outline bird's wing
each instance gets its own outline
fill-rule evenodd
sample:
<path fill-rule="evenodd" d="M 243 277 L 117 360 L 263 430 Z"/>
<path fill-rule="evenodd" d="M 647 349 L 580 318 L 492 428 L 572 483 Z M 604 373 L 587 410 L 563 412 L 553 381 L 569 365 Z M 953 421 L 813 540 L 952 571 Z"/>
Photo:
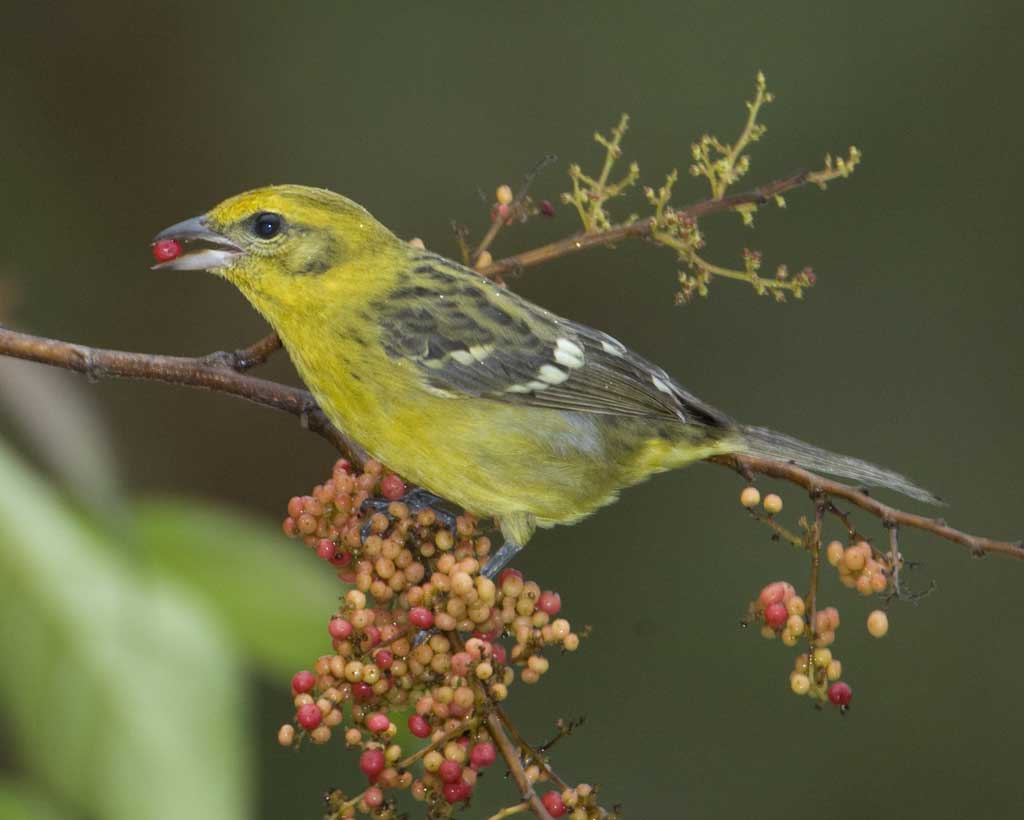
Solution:
<path fill-rule="evenodd" d="M 379 324 L 385 349 L 390 358 L 408 361 L 432 393 L 453 398 L 475 397 L 568 411 L 642 417 L 715 426 L 731 426 L 731 420 L 684 390 L 663 370 L 650 363 L 607 334 L 557 316 L 443 258 L 428 254 L 416 258 L 411 276 L 374 307 L 374 318 Z"/>

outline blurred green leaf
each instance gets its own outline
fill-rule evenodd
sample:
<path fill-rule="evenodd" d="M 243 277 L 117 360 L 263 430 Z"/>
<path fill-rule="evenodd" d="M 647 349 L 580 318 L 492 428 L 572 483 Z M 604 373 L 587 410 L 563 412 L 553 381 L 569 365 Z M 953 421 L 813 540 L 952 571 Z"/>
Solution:
<path fill-rule="evenodd" d="M 15 753 L 34 779 L 68 805 L 108 820 L 185 817 L 195 820 L 232 820 L 246 815 L 246 742 L 239 689 L 242 679 L 231 646 L 199 600 L 168 579 L 134 570 L 118 561 L 112 548 L 70 516 L 59 496 L 23 465 L 0 443 L 0 574 L 4 579 L 4 593 L 0 598 L 0 706 L 15 738 Z"/>
<path fill-rule="evenodd" d="M 156 570 L 174 577 L 202 593 L 221 620 L 227 632 L 245 647 L 249 655 L 275 674 L 288 674 L 308 665 L 331 647 L 326 625 L 346 587 L 338 582 L 330 568 L 281 534 L 273 522 L 253 520 L 200 502 L 162 500 L 146 502 L 138 507 L 137 529 L 144 554 Z"/>
<path fill-rule="evenodd" d="M 5 778 L 0 780 L 0 820 L 62 820 L 66 816 L 56 809 L 44 796 L 27 784 L 14 780 Z"/>
<path fill-rule="evenodd" d="M 32 449 L 73 496 L 95 508 L 107 506 L 118 496 L 119 482 L 108 420 L 102 416 L 94 393 L 79 375 L 14 359 L 1 359 L 0 364 L 0 410 L 6 410 L 24 434 Z"/>

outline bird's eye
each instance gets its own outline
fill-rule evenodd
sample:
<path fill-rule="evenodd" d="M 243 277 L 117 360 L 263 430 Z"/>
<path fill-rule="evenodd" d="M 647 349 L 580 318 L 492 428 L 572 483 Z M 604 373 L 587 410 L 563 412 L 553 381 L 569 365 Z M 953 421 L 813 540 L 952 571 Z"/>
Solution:
<path fill-rule="evenodd" d="M 271 239 L 281 231 L 282 219 L 277 213 L 266 212 L 258 215 L 255 219 L 253 225 L 253 230 L 256 235 L 262 239 Z"/>

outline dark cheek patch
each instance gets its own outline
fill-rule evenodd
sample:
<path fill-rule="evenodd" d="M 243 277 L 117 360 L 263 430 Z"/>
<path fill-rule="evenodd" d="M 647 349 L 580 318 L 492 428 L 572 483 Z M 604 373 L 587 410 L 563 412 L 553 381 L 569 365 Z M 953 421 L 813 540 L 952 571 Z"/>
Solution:
<path fill-rule="evenodd" d="M 299 251 L 299 257 L 294 268 L 297 275 L 321 275 L 342 262 L 343 256 L 343 245 L 339 240 L 326 231 L 306 229 L 301 241 Z"/>

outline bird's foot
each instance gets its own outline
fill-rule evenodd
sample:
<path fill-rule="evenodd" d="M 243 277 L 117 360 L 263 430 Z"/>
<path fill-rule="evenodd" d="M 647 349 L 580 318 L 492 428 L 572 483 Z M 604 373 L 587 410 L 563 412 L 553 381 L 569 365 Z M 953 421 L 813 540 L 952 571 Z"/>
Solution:
<path fill-rule="evenodd" d="M 444 507 L 445 500 L 438 496 L 422 488 L 414 488 L 404 496 L 395 500 L 406 505 L 414 515 L 427 509 L 432 510 L 440 523 L 454 535 L 456 534 L 458 515 Z M 368 498 L 362 504 L 362 511 L 372 510 L 383 514 L 389 517 L 388 508 L 393 501 L 380 498 Z M 368 519 L 361 529 L 361 536 L 364 541 L 370 533 L 370 523 Z"/>
<path fill-rule="evenodd" d="M 506 541 L 504 545 L 488 560 L 481 571 L 481 574 L 492 580 L 500 573 L 521 550 L 523 546 L 511 541 Z"/>

